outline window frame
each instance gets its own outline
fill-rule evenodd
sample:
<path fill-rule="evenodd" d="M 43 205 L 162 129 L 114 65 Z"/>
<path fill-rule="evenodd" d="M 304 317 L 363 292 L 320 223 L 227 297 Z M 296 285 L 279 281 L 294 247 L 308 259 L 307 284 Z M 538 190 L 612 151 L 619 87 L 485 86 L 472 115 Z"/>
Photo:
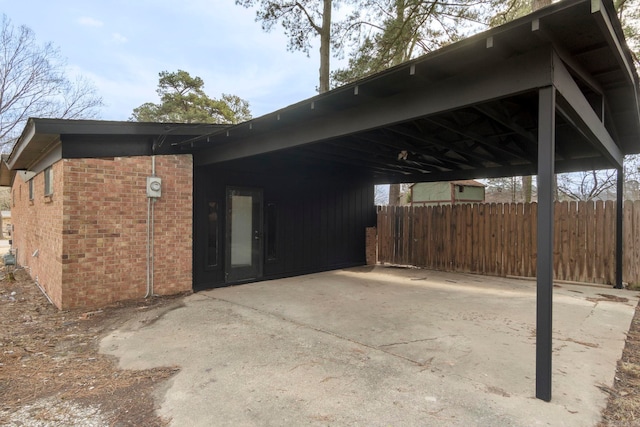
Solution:
<path fill-rule="evenodd" d="M 53 170 L 51 166 L 50 166 L 44 169 L 44 194 L 45 196 L 49 196 L 53 195 L 54 191 L 53 180 Z"/>
<path fill-rule="evenodd" d="M 219 200 L 216 199 L 207 201 L 207 235 L 205 257 L 205 270 L 216 270 L 220 268 L 220 220 L 221 208 Z"/>

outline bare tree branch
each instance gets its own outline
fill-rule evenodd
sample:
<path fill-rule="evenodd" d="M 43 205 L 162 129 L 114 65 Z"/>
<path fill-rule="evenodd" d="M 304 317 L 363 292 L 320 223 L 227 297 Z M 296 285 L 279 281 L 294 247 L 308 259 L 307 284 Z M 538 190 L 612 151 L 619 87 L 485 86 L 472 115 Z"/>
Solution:
<path fill-rule="evenodd" d="M 15 27 L 7 17 L 3 14 L 0 31 L 0 149 L 4 151 L 11 145 L 29 117 L 70 118 L 94 118 L 102 104 L 102 99 L 96 95 L 95 88 L 88 80 L 81 78 L 71 81 L 65 76 L 66 64 L 58 49 L 49 43 L 41 45 L 36 42 L 35 35 L 27 26 Z"/>

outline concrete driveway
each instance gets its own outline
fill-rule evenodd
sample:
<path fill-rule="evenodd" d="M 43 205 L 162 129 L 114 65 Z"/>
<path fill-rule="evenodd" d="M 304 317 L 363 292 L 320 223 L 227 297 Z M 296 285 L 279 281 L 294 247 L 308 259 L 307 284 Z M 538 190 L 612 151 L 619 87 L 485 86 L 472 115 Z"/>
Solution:
<path fill-rule="evenodd" d="M 553 401 L 548 403 L 535 399 L 535 282 L 423 270 L 376 267 L 365 267 L 205 291 L 186 297 L 172 309 L 146 311 L 101 341 L 101 351 L 119 358 L 120 366 L 131 370 L 179 364 L 181 370 L 159 394 L 160 415 L 172 419 L 173 426 L 276 426 L 309 425 L 415 426 L 587 426 L 596 424 L 608 397 L 598 386 L 611 386 L 639 293 L 591 286 L 556 285 L 554 296 L 554 318 Z M 629 301 L 614 301 L 619 296 Z"/>

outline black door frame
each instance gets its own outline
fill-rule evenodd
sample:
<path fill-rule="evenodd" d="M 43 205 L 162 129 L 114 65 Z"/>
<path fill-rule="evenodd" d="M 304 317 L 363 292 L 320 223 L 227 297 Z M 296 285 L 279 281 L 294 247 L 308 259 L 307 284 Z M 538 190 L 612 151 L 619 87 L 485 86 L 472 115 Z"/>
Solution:
<path fill-rule="evenodd" d="M 263 217 L 264 213 L 263 198 L 263 189 L 259 188 L 228 186 L 226 188 L 226 203 L 225 252 L 225 283 L 237 283 L 259 279 L 263 276 L 264 251 L 263 238 Z M 245 238 L 251 238 L 251 245 L 250 264 L 234 267 L 232 264 L 233 252 L 232 241 L 232 233 L 233 229 L 232 212 L 233 207 L 232 200 L 233 196 L 251 197 L 251 230 L 247 231 Z"/>

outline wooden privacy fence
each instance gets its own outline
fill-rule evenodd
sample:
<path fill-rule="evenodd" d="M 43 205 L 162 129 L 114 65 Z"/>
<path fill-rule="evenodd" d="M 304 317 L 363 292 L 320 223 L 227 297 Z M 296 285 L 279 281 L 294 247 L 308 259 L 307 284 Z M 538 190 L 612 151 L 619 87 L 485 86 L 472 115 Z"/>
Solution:
<path fill-rule="evenodd" d="M 488 275 L 536 277 L 537 203 L 488 204 L 482 203 L 419 207 L 379 207 L 377 223 L 378 243 L 378 262 L 416 266 L 439 270 L 476 273 Z M 556 279 L 611 284 L 615 283 L 615 202 L 559 202 L 555 203 L 554 228 L 554 271 Z M 633 284 L 640 283 L 640 201 L 627 201 L 623 208 L 623 281 Z"/>

